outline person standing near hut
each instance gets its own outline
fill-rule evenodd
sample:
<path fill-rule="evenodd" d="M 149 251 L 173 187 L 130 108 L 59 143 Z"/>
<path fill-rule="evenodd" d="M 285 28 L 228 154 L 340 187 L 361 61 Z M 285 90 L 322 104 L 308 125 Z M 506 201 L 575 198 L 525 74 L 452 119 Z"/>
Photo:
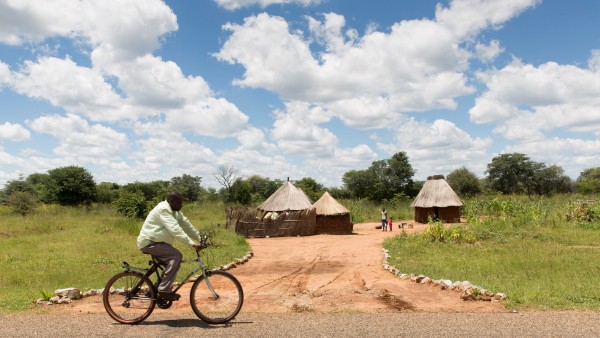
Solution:
<path fill-rule="evenodd" d="M 387 229 L 387 212 L 385 209 L 385 207 L 383 207 L 381 211 L 381 217 L 382 231 L 386 231 Z"/>
<path fill-rule="evenodd" d="M 390 217 L 389 222 L 389 231 L 392 232 L 393 223 L 393 219 L 394 218 Z"/>

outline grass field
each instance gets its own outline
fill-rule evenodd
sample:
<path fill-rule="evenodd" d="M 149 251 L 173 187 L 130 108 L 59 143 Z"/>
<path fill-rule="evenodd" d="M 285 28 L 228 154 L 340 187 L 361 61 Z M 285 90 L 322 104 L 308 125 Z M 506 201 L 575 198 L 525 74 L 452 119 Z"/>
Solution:
<path fill-rule="evenodd" d="M 149 256 L 143 254 L 136 248 L 136 240 L 142 221 L 129 221 L 118 215 L 113 209 L 106 206 L 99 206 L 87 208 L 74 208 L 54 206 L 41 206 L 34 215 L 23 217 L 13 214 L 7 209 L 0 208 L 0 308 L 0 312 L 12 312 L 26 309 L 32 306 L 33 301 L 60 288 L 75 287 L 83 291 L 103 288 L 109 277 L 119 271 L 122 262 L 127 261 L 133 265 L 146 266 Z M 212 266 L 218 266 L 242 257 L 248 252 L 249 247 L 244 238 L 222 229 L 225 218 L 224 207 L 220 204 L 208 205 L 185 205 L 183 211 L 193 224 L 203 233 L 209 233 L 216 247 L 211 250 Z M 184 255 L 191 258 L 195 255 L 193 249 L 175 243 Z M 182 279 L 191 268 L 184 265 L 180 270 Z"/>
<path fill-rule="evenodd" d="M 600 207 L 597 202 L 583 203 L 584 207 L 578 201 L 590 199 L 576 196 L 558 196 L 551 198 L 530 200 L 524 197 L 495 197 L 474 199 L 466 201 L 465 215 L 468 220 L 460 226 L 434 230 L 417 236 L 398 236 L 388 239 L 384 244 L 390 254 L 389 263 L 405 273 L 423 274 L 435 279 L 448 279 L 454 281 L 467 281 L 487 289 L 508 294 L 508 307 L 522 309 L 577 309 L 600 310 Z M 435 224 L 430 224 L 430 229 L 436 229 Z"/>

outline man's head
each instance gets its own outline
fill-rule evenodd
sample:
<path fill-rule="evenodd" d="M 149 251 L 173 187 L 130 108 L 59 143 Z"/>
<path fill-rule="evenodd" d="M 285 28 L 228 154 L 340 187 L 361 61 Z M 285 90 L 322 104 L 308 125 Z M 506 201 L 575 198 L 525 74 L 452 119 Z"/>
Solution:
<path fill-rule="evenodd" d="M 172 210 L 177 211 L 181 210 L 183 203 L 183 197 L 180 193 L 176 192 L 171 192 L 167 195 L 167 199 L 166 199 L 170 206 Z"/>

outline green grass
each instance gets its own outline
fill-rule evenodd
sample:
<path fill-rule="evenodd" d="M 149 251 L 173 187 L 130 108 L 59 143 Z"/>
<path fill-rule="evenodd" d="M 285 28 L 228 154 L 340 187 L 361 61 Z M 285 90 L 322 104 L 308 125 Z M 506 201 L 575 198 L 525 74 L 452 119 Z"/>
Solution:
<path fill-rule="evenodd" d="M 466 213 L 471 221 L 462 226 L 479 238 L 474 244 L 458 241 L 430 241 L 423 236 L 393 237 L 384 243 L 390 254 L 389 263 L 404 273 L 424 274 L 434 279 L 467 280 L 486 289 L 507 294 L 509 307 L 520 309 L 573 309 L 600 310 L 600 232 L 594 224 L 600 220 L 589 222 L 585 225 L 573 220 L 567 221 L 564 216 L 571 211 L 573 205 L 562 196 L 540 200 L 530 200 L 522 198 L 504 199 L 504 208 L 494 208 L 493 204 L 499 201 L 467 201 L 473 204 L 482 203 L 493 207 L 477 209 L 479 214 Z"/>
<path fill-rule="evenodd" d="M 32 307 L 32 302 L 46 293 L 60 288 L 75 287 L 83 291 L 103 288 L 109 277 L 118 272 L 123 261 L 128 261 L 131 265 L 146 266 L 149 256 L 143 254 L 136 248 L 136 239 L 143 221 L 132 221 L 122 218 L 111 208 L 104 206 L 98 206 L 87 208 L 74 208 L 54 206 L 41 206 L 34 215 L 23 217 L 12 213 L 6 208 L 0 207 L 0 295 L 0 312 L 4 313 L 25 310 Z M 193 224 L 203 233 L 209 233 L 215 246 L 211 251 L 209 264 L 213 267 L 230 262 L 245 255 L 250 248 L 244 238 L 223 229 L 219 224 L 225 224 L 224 206 L 217 204 L 208 205 L 185 205 L 183 211 Z M 177 243 L 174 245 L 182 251 L 185 257 L 194 258 L 193 249 Z M 192 267 L 183 265 L 179 277 L 183 278 Z"/>

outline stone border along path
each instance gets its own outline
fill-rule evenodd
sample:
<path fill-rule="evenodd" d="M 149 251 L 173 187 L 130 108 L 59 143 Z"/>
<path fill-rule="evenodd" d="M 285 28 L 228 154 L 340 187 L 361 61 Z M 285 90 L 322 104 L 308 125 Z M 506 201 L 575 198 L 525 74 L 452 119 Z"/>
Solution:
<path fill-rule="evenodd" d="M 439 287 L 443 290 L 447 289 L 462 292 L 461 299 L 466 300 L 474 300 L 491 301 L 492 299 L 499 300 L 504 300 L 508 297 L 503 293 L 496 293 L 478 286 L 472 284 L 468 281 L 457 281 L 453 283 L 451 280 L 444 279 L 440 280 L 434 280 L 424 275 L 405 274 L 401 272 L 396 268 L 388 264 L 389 253 L 387 249 L 382 248 L 383 256 L 383 268 L 401 279 L 409 279 L 413 282 L 423 284 L 432 284 L 435 286 Z"/>

